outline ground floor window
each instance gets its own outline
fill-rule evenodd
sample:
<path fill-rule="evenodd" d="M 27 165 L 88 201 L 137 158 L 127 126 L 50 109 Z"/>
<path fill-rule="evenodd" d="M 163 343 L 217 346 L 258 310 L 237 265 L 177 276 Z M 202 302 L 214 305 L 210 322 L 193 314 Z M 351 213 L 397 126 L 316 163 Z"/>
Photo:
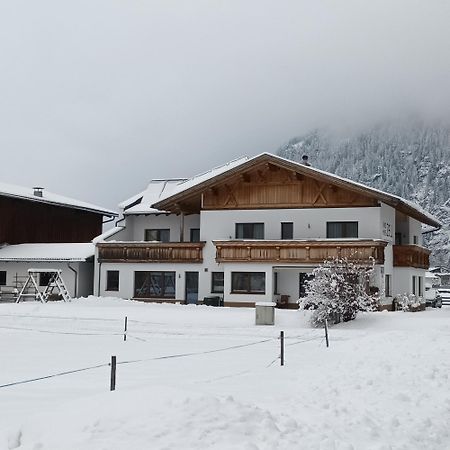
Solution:
<path fill-rule="evenodd" d="M 119 291 L 119 271 L 117 270 L 108 270 L 107 272 L 106 291 Z"/>
<path fill-rule="evenodd" d="M 412 294 L 415 295 L 416 295 L 417 291 L 416 293 L 416 276 L 412 276 Z"/>
<path fill-rule="evenodd" d="M 385 277 L 385 295 L 386 297 L 390 297 L 392 296 L 391 285 L 391 275 L 386 274 Z"/>
<path fill-rule="evenodd" d="M 135 297 L 148 298 L 175 298 L 175 272 L 147 271 L 135 271 Z"/>
<path fill-rule="evenodd" d="M 211 292 L 214 293 L 224 293 L 224 272 L 212 272 L 211 275 Z"/>
<path fill-rule="evenodd" d="M 265 272 L 232 272 L 232 286 L 231 293 L 240 294 L 265 294 Z"/>
<path fill-rule="evenodd" d="M 418 294 L 421 298 L 423 295 L 423 279 L 422 277 L 418 277 Z"/>
<path fill-rule="evenodd" d="M 5 286 L 6 284 L 6 278 L 7 272 L 5 271 L 0 271 L 0 286 Z"/>
<path fill-rule="evenodd" d="M 50 272 L 41 272 L 39 275 L 39 286 L 47 286 L 49 283 L 51 278 L 54 274 Z"/>

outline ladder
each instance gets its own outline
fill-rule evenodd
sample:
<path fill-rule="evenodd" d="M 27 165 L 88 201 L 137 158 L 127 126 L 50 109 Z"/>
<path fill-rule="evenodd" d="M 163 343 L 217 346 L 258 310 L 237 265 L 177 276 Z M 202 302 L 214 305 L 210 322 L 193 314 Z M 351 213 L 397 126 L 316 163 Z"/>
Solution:
<path fill-rule="evenodd" d="M 37 300 L 41 301 L 42 303 L 47 302 L 56 287 L 64 301 L 70 301 L 70 296 L 67 288 L 61 275 L 62 270 L 48 269 L 28 269 L 28 277 L 17 298 L 16 303 L 18 303 L 26 297 L 33 297 Z M 51 274 L 48 283 L 43 292 L 40 292 L 37 281 L 37 277 L 39 273 L 47 273 Z M 32 293 L 27 292 L 31 288 L 34 292 Z"/>

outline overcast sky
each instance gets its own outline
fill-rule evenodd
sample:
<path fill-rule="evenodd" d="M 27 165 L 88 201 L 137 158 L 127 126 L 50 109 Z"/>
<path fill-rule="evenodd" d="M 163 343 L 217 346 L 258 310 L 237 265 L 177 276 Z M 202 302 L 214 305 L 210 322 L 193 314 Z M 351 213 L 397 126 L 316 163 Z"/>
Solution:
<path fill-rule="evenodd" d="M 450 0 L 368 0 L 254 1 L 88 0 L 66 1 L 0 0 L 0 181 L 28 186 L 41 185 L 55 192 L 110 207 L 144 188 L 151 178 L 190 176 L 238 156 L 273 151 L 289 139 L 318 126 L 340 126 L 363 122 L 411 111 L 446 117 L 450 116 Z"/>

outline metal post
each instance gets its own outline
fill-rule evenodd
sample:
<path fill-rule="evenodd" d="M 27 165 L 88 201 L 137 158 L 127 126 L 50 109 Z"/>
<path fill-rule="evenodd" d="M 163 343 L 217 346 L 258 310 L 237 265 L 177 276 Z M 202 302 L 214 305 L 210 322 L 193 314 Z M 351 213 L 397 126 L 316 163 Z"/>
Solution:
<path fill-rule="evenodd" d="M 110 391 L 114 391 L 115 390 L 116 380 L 116 356 L 111 356 L 111 368 L 110 387 Z"/>
<path fill-rule="evenodd" d="M 325 332 L 326 346 L 329 347 L 329 343 L 328 330 L 328 322 L 326 318 L 325 320 Z"/>
<path fill-rule="evenodd" d="M 127 316 L 125 316 L 124 331 L 124 341 L 128 340 L 127 339 Z"/>
<path fill-rule="evenodd" d="M 280 362 L 281 366 L 284 366 L 284 331 L 280 331 Z"/>

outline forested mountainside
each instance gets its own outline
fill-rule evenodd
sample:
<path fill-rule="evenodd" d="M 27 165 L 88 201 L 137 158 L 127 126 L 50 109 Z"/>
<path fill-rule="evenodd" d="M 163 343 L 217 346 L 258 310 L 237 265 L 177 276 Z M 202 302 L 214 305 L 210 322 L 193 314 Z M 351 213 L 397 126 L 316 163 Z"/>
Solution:
<path fill-rule="evenodd" d="M 315 130 L 305 135 L 292 139 L 278 150 L 278 155 L 299 162 L 304 154 L 309 155 L 309 161 L 313 166 L 400 196 L 413 201 L 436 216 L 443 224 L 443 228 L 437 232 L 425 235 L 427 245 L 432 251 L 431 264 L 450 266 L 450 247 L 449 243 L 450 221 L 450 125 L 441 123 L 428 123 L 416 119 L 401 122 L 382 124 L 344 135 L 326 130 Z"/>

